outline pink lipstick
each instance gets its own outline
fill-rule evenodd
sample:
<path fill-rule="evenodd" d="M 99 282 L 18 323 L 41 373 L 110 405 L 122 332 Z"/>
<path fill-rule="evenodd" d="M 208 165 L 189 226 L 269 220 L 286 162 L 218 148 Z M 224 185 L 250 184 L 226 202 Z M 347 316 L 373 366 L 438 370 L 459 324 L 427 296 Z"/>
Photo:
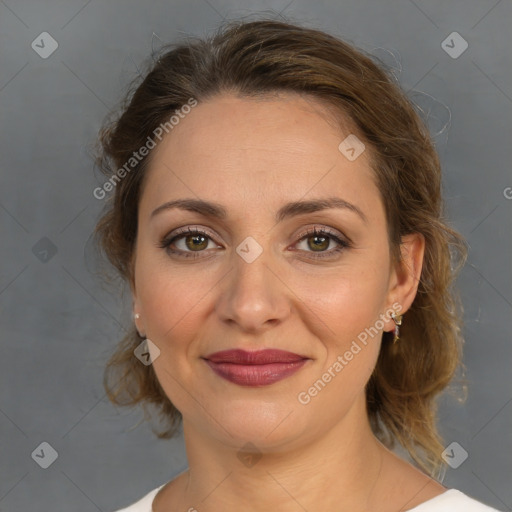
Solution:
<path fill-rule="evenodd" d="M 249 352 L 239 349 L 217 352 L 205 357 L 205 361 L 216 374 L 229 381 L 242 386 L 262 386 L 271 384 L 290 376 L 299 370 L 310 359 L 300 355 L 286 351 L 271 349 Z"/>

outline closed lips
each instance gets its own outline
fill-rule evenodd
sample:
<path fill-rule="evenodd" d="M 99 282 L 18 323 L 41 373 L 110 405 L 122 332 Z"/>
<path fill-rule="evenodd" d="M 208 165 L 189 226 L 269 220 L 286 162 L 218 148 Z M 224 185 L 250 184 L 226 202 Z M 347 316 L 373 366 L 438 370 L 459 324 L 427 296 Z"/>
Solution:
<path fill-rule="evenodd" d="M 302 368 L 309 359 L 297 354 L 281 350 L 269 349 L 248 352 L 240 349 L 233 349 L 214 353 L 204 358 L 207 365 L 219 376 L 235 385 L 244 386 L 267 386 L 289 377 Z"/>

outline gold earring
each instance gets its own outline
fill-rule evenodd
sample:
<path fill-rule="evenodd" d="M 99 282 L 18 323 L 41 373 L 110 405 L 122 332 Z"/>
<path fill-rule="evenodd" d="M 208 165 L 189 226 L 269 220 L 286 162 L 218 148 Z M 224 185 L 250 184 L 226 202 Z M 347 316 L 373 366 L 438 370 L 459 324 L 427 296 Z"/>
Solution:
<path fill-rule="evenodd" d="M 395 324 L 393 342 L 394 345 L 400 338 L 399 337 L 400 332 L 398 328 L 402 325 L 402 321 L 403 315 L 396 315 L 394 312 L 391 316 Z"/>

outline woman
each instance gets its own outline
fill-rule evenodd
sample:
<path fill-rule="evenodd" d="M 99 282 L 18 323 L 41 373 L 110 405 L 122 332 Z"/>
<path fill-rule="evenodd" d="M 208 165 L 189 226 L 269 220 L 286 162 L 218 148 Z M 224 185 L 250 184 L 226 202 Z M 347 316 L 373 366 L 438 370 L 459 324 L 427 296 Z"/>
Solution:
<path fill-rule="evenodd" d="M 116 189 L 96 231 L 107 257 L 131 287 L 134 318 L 133 332 L 123 340 L 108 365 L 104 384 L 113 404 L 154 404 L 170 425 L 159 437 L 171 437 L 182 423 L 189 468 L 124 510 L 133 512 L 247 510 L 390 511 L 493 510 L 459 491 L 446 488 L 435 479 L 443 471 L 443 445 L 436 428 L 436 397 L 450 382 L 461 361 L 460 313 L 451 286 L 465 255 L 463 240 L 443 220 L 439 161 L 427 131 L 399 87 L 372 60 L 349 45 L 325 33 L 277 21 L 265 20 L 247 23 L 231 22 L 208 40 L 190 40 L 165 51 L 127 101 L 121 116 L 102 130 L 99 164 L 109 178 L 95 195 Z M 396 441 L 411 455 L 411 464 L 390 451 Z"/>

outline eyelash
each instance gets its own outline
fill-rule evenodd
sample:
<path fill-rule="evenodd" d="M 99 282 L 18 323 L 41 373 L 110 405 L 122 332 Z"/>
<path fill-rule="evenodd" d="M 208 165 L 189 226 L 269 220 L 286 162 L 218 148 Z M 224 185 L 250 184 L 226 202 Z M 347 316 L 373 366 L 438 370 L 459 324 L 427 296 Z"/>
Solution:
<path fill-rule="evenodd" d="M 204 236 L 213 241 L 212 237 L 204 231 L 194 228 L 187 227 L 180 230 L 172 236 L 167 236 L 162 239 L 157 247 L 164 249 L 173 254 L 186 258 L 194 258 L 201 257 L 200 253 L 206 251 L 186 251 L 170 249 L 170 246 L 177 240 L 186 236 Z M 314 236 L 328 237 L 335 241 L 338 245 L 335 249 L 318 253 L 313 253 L 313 258 L 318 259 L 327 258 L 339 253 L 345 249 L 352 247 L 352 243 L 342 239 L 327 229 L 323 228 L 318 229 L 315 227 L 300 235 L 297 243 L 301 242 L 309 237 Z"/>

